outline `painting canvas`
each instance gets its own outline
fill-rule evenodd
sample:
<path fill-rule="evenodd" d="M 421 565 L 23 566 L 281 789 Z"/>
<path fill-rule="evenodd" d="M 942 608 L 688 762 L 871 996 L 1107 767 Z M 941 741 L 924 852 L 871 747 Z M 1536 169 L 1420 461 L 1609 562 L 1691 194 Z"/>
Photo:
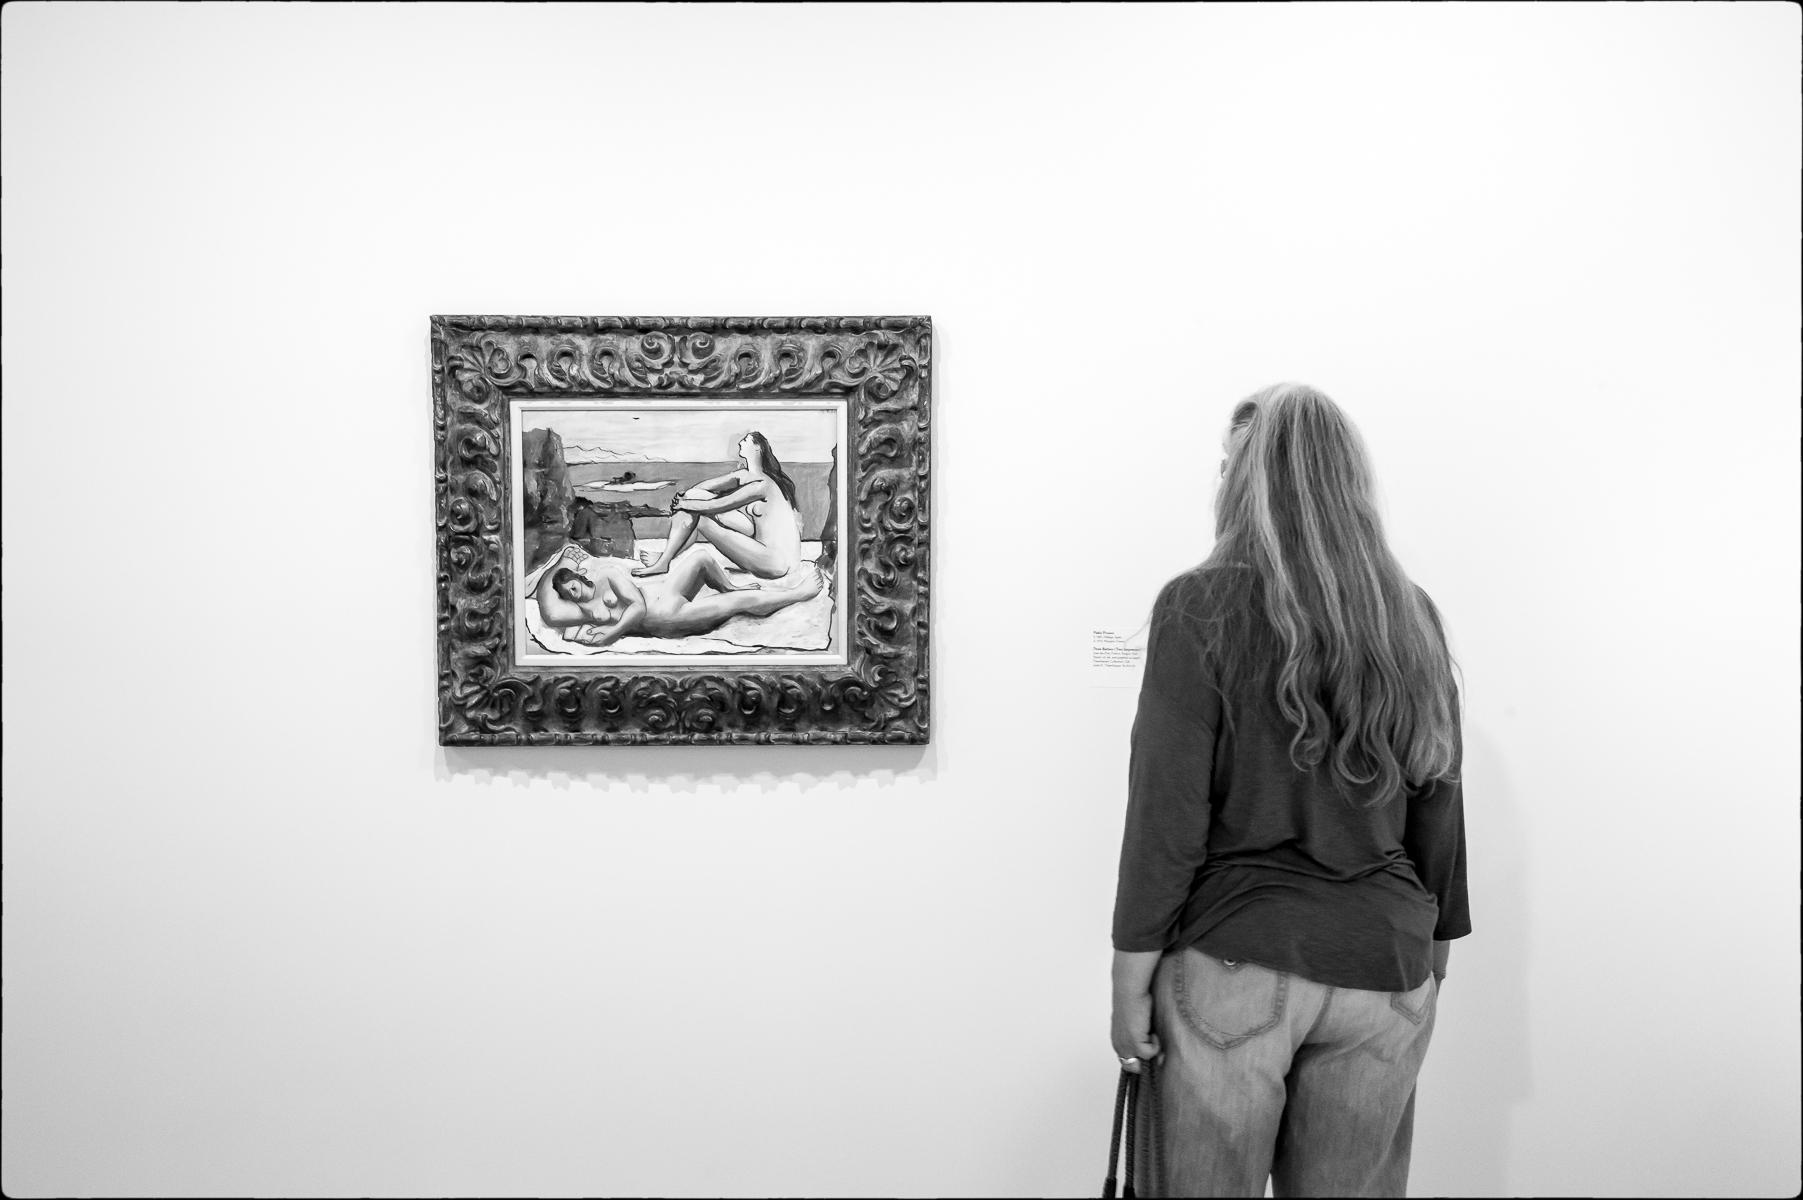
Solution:
<path fill-rule="evenodd" d="M 516 402 L 511 428 L 518 441 L 514 463 L 516 661 L 521 665 L 586 667 L 804 665 L 845 663 L 844 581 L 836 538 L 845 521 L 845 488 L 840 466 L 846 423 L 845 402 L 630 400 Z"/>

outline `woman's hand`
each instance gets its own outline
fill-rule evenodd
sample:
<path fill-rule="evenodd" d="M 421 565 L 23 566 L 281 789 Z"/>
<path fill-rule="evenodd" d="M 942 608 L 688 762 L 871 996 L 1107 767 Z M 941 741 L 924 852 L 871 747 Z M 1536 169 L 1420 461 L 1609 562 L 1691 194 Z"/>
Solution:
<path fill-rule="evenodd" d="M 1144 1062 L 1154 1058 L 1160 1053 L 1160 1044 L 1152 1028 L 1153 997 L 1149 991 L 1135 996 L 1116 995 L 1113 1006 L 1111 1038 L 1116 1057 L 1125 1060 L 1139 1060 L 1123 1062 L 1122 1069 L 1136 1074 L 1141 1072 Z"/>
<path fill-rule="evenodd" d="M 697 504 L 710 502 L 716 498 L 716 494 L 706 486 L 698 484 L 685 490 L 673 498 L 671 505 L 672 514 L 682 511 L 695 512 Z"/>
<path fill-rule="evenodd" d="M 1161 955 L 1158 951 L 1129 952 L 1117 950 L 1114 954 L 1112 968 L 1113 1008 L 1111 1038 L 1117 1057 L 1123 1060 L 1123 1069 L 1138 1074 L 1142 1064 L 1160 1054 L 1160 1045 L 1152 1029 L 1153 1005 L 1152 984 Z"/>
<path fill-rule="evenodd" d="M 604 647 L 611 644 L 622 636 L 623 632 L 620 622 L 615 621 L 605 624 L 586 625 L 570 639 L 594 648 Z"/>

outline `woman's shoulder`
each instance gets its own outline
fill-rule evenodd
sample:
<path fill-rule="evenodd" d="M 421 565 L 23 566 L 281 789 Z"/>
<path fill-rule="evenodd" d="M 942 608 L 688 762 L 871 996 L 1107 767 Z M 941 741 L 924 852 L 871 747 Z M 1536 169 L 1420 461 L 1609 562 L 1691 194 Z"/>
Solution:
<path fill-rule="evenodd" d="M 1167 661 L 1188 662 L 1193 668 L 1217 675 L 1222 671 L 1221 656 L 1244 642 L 1249 631 L 1244 616 L 1249 610 L 1244 585 L 1251 572 L 1207 563 L 1184 571 L 1163 585 L 1149 620 L 1148 653 Z"/>
<path fill-rule="evenodd" d="M 1251 570 L 1245 564 L 1231 563 L 1223 564 L 1203 563 L 1184 571 L 1165 584 L 1159 593 L 1154 609 L 1155 613 L 1217 619 L 1229 612 L 1245 607 L 1254 580 Z"/>

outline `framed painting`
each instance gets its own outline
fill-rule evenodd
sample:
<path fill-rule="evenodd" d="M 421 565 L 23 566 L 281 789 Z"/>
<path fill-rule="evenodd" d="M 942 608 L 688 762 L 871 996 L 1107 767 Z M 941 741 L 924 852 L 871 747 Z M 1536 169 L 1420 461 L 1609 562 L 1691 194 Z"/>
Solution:
<path fill-rule="evenodd" d="M 432 318 L 439 739 L 444 746 L 515 744 L 908 744 L 928 741 L 930 321 L 927 317 L 679 318 L 444 316 Z"/>

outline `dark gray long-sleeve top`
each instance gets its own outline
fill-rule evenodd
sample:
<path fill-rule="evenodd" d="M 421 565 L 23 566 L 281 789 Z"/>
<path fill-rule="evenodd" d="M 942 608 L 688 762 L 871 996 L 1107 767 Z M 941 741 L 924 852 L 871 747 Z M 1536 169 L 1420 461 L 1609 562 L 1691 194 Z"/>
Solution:
<path fill-rule="evenodd" d="M 1116 950 L 1165 951 L 1193 945 L 1211 955 L 1258 963 L 1328 985 L 1386 991 L 1409 990 L 1426 981 L 1432 965 L 1432 943 L 1470 933 L 1461 783 L 1438 781 L 1378 808 L 1360 808 L 1336 791 L 1325 766 L 1302 772 L 1289 759 L 1292 728 L 1278 712 L 1268 684 L 1218 689 L 1196 641 L 1199 622 L 1176 619 L 1174 589 L 1167 587 L 1155 607 L 1131 750 L 1128 802 L 1113 927 Z M 1455 740 L 1454 774 L 1462 767 L 1462 741 Z"/>

